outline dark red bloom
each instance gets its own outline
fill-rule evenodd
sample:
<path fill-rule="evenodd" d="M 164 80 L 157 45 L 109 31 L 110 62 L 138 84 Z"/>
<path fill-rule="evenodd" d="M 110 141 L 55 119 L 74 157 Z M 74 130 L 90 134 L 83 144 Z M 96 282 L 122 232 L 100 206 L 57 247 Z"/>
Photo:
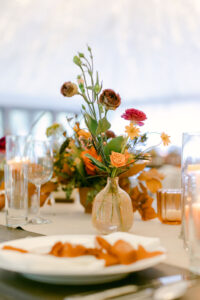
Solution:
<path fill-rule="evenodd" d="M 114 132 L 110 130 L 107 130 L 106 132 L 106 136 L 108 139 L 111 138 L 115 138 L 116 136 Z"/>
<path fill-rule="evenodd" d="M 1 138 L 0 141 L 0 152 L 4 152 L 6 148 L 6 140 L 5 136 Z"/>
<path fill-rule="evenodd" d="M 131 121 L 140 126 L 144 125 L 144 123 L 142 121 L 146 120 L 147 118 L 145 113 L 139 110 L 133 108 L 131 109 L 127 109 L 123 115 L 121 117 L 125 119 L 126 120 L 127 120 Z"/>

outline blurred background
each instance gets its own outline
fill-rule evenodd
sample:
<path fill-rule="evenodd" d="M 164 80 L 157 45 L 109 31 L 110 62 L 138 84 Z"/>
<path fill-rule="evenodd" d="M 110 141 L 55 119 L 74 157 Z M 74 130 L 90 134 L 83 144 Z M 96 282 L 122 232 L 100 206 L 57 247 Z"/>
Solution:
<path fill-rule="evenodd" d="M 177 165 L 176 157 L 180 152 L 182 131 L 199 131 L 200 87 L 200 0 L 192 0 L 88 0 L 0 0 L 0 135 L 8 134 L 27 134 L 34 122 L 42 112 L 47 111 L 34 129 L 34 135 L 45 136 L 45 129 L 54 122 L 60 122 L 66 125 L 66 116 L 80 113 L 81 101 L 80 97 L 65 98 L 60 95 L 60 87 L 64 81 L 75 81 L 79 70 L 72 60 L 77 51 L 86 52 L 86 44 L 90 45 L 93 51 L 96 68 L 99 72 L 105 88 L 112 88 L 122 96 L 122 106 L 114 112 L 110 112 L 110 116 L 113 130 L 117 133 L 123 132 L 126 122 L 119 117 L 126 108 L 134 107 L 145 112 L 148 118 L 142 130 L 152 132 L 160 132 L 164 131 L 171 136 L 172 145 L 167 150 Z M 160 152 L 166 151 L 160 148 Z"/>

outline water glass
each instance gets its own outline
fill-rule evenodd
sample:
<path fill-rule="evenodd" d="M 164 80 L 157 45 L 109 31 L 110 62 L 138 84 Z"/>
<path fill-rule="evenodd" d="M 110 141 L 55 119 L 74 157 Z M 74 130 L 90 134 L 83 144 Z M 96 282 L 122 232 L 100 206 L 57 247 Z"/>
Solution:
<path fill-rule="evenodd" d="M 5 189 L 6 209 L 6 225 L 10 227 L 17 227 L 26 224 L 28 219 L 28 185 L 26 177 L 26 169 L 23 164 L 19 165 L 13 164 L 6 164 L 4 167 Z"/>
<path fill-rule="evenodd" d="M 185 233 L 187 238 L 190 261 L 190 270 L 195 273 L 200 274 L 200 170 L 196 170 L 194 171 L 190 171 L 188 175 L 187 176 L 187 201 L 185 205 L 185 228 L 186 232 Z"/>
<path fill-rule="evenodd" d="M 193 176 L 197 176 L 200 169 L 200 133 L 183 133 L 182 142 L 182 154 L 181 165 L 182 173 L 181 177 L 182 195 L 182 227 L 181 234 L 184 242 L 184 246 L 187 250 L 189 246 L 188 225 L 188 209 L 190 205 L 191 199 L 192 187 L 191 185 Z"/>
<path fill-rule="evenodd" d="M 6 136 L 6 161 L 11 163 L 13 162 L 15 163 L 24 160 L 24 151 L 25 145 L 27 141 L 28 137 L 26 136 L 19 136 L 13 135 L 10 135 Z"/>

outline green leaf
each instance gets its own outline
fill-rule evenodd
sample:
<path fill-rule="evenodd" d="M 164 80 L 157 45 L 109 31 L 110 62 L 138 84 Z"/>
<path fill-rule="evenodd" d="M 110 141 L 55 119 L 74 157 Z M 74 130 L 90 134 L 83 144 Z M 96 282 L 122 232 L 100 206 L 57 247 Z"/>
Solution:
<path fill-rule="evenodd" d="M 85 175 L 85 171 L 84 166 L 82 161 L 80 159 L 80 163 L 76 164 L 76 168 L 80 175 L 84 177 Z"/>
<path fill-rule="evenodd" d="M 111 154 L 112 151 L 121 153 L 121 152 L 123 145 L 124 141 L 124 137 L 123 136 L 119 136 L 115 138 L 114 138 L 110 141 L 107 144 L 104 148 L 105 153 L 107 156 Z"/>
<path fill-rule="evenodd" d="M 86 110 L 85 106 L 83 105 L 82 104 L 82 109 L 85 110 Z"/>
<path fill-rule="evenodd" d="M 94 165 L 100 169 L 100 170 L 105 171 L 107 172 L 108 170 L 108 168 L 103 164 L 99 161 L 94 158 L 94 157 L 89 154 L 85 154 L 85 156 L 89 158 Z"/>
<path fill-rule="evenodd" d="M 91 46 L 90 48 L 88 44 L 88 48 L 87 46 L 89 52 L 91 52 Z"/>
<path fill-rule="evenodd" d="M 98 84 L 99 86 L 99 76 L 97 71 L 96 73 L 96 86 Z"/>
<path fill-rule="evenodd" d="M 99 109 L 102 114 L 104 113 L 104 109 L 103 105 L 99 103 L 98 106 L 99 104 Z"/>
<path fill-rule="evenodd" d="M 96 133 L 96 132 L 98 125 L 97 121 L 91 117 L 87 112 L 84 116 L 85 118 L 86 124 L 89 130 L 92 134 L 93 135 L 97 134 Z"/>
<path fill-rule="evenodd" d="M 60 148 L 59 153 L 62 154 L 68 146 L 70 141 L 70 140 L 68 137 L 63 143 Z"/>
<path fill-rule="evenodd" d="M 79 57 L 78 56 L 74 56 L 73 61 L 76 65 L 81 66 L 81 61 Z"/>
<path fill-rule="evenodd" d="M 106 132 L 111 126 L 111 125 L 106 118 L 105 116 L 103 119 L 99 120 L 98 125 L 96 132 L 97 135 L 103 132 Z"/>
<path fill-rule="evenodd" d="M 94 90 L 97 95 L 100 91 L 101 89 L 102 88 L 98 85 L 100 84 L 96 84 L 94 87 Z"/>
<path fill-rule="evenodd" d="M 78 52 L 79 57 L 84 58 L 84 54 L 80 52 Z"/>

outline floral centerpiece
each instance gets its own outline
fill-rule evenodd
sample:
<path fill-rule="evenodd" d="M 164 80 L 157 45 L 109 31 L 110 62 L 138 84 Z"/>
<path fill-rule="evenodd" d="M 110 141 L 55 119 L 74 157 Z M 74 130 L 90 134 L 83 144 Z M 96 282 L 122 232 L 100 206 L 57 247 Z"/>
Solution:
<path fill-rule="evenodd" d="M 92 206 L 91 204 L 94 198 L 100 190 L 104 187 L 106 182 L 106 178 L 97 174 L 96 172 L 96 168 L 91 162 L 85 155 L 87 153 L 91 154 L 94 158 L 98 158 L 96 153 L 93 148 L 87 148 L 88 142 L 91 136 L 90 133 L 80 128 L 80 124 L 76 116 L 73 118 L 69 118 L 67 119 L 72 129 L 73 133 L 71 136 L 67 136 L 66 131 L 60 125 L 56 123 L 49 127 L 46 132 L 48 137 L 56 136 L 60 133 L 65 136 L 65 140 L 58 150 L 56 146 L 54 149 L 54 176 L 57 182 L 62 189 L 65 193 L 67 200 L 70 200 L 72 193 L 75 188 L 79 188 L 80 200 L 85 209 L 85 213 L 90 213 Z"/>
<path fill-rule="evenodd" d="M 61 159 L 71 160 L 69 153 L 73 153 L 77 156 L 72 161 L 72 165 L 69 160 L 66 164 L 61 164 L 66 174 L 73 171 L 74 164 L 78 164 L 88 175 L 85 180 L 96 178 L 107 178 L 107 186 L 97 194 L 93 203 L 92 219 L 95 227 L 100 231 L 104 233 L 121 230 L 127 231 L 131 228 L 133 221 L 133 210 L 130 196 L 118 186 L 118 178 L 128 177 L 135 174 L 135 167 L 138 162 L 142 162 L 142 167 L 139 166 L 141 172 L 146 165 L 144 162 L 149 160 L 149 156 L 146 152 L 137 149 L 137 146 L 146 142 L 147 138 L 147 133 L 141 133 L 140 129 L 147 117 L 143 112 L 133 108 L 127 109 L 121 117 L 130 122 L 125 128 L 125 134 L 116 137 L 108 138 L 107 132 L 110 130 L 111 125 L 108 119 L 108 112 L 117 110 L 121 103 L 121 96 L 111 89 L 104 89 L 100 80 L 98 72 L 94 72 L 92 49 L 88 47 L 89 58 L 82 53 L 78 53 L 73 59 L 74 63 L 79 67 L 81 73 L 77 78 L 78 85 L 69 81 L 64 83 L 61 88 L 61 92 L 64 97 L 71 97 L 78 95 L 83 98 L 82 113 L 86 126 L 86 130 L 76 128 L 83 152 L 76 146 L 73 140 L 67 139 L 62 147 L 60 151 Z M 138 189 L 131 192 L 133 198 L 137 198 L 136 194 L 141 192 L 145 195 L 147 194 L 145 185 L 141 183 Z M 140 180 L 147 183 L 152 177 L 147 171 L 142 171 L 147 173 L 140 174 Z M 169 136 L 162 132 L 161 138 L 165 144 L 169 144 Z M 153 174 L 155 178 L 154 183 L 161 180 L 157 174 Z M 143 209 L 139 200 L 138 206 L 133 209 Z"/>

